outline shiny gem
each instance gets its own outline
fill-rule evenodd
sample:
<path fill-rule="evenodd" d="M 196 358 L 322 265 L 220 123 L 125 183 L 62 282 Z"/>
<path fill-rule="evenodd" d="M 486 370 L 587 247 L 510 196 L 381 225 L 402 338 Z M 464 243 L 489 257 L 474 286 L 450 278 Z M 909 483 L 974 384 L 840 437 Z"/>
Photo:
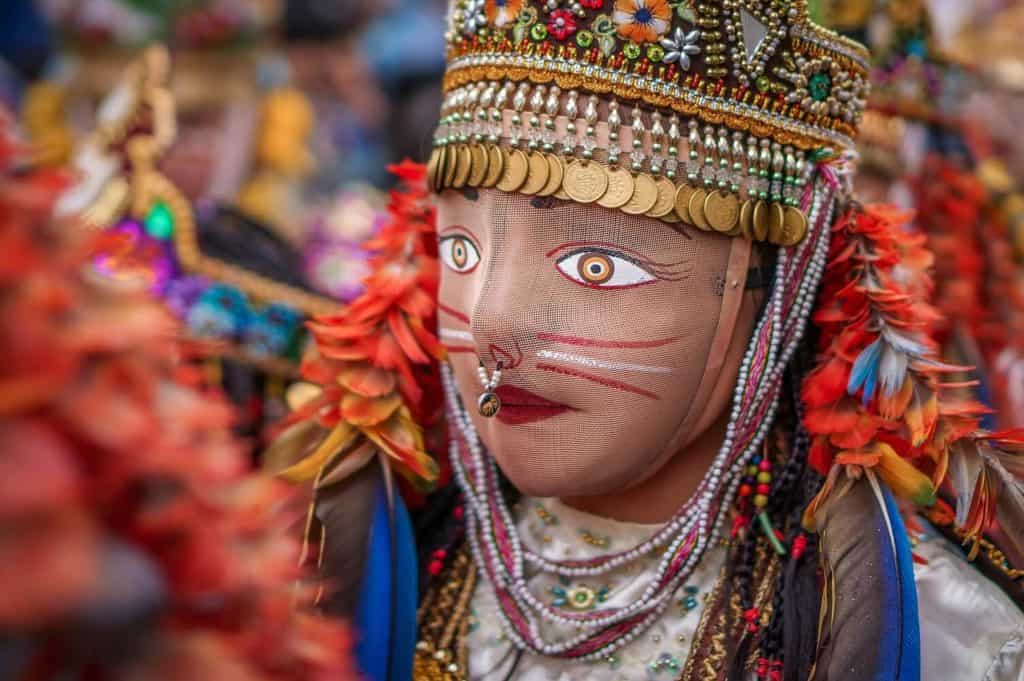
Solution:
<path fill-rule="evenodd" d="M 641 53 L 641 49 L 639 45 L 635 42 L 631 42 L 626 44 L 623 48 L 623 52 L 628 59 L 634 60 L 640 57 Z"/>
<path fill-rule="evenodd" d="M 153 237 L 162 240 L 170 239 L 174 230 L 174 221 L 172 213 L 166 204 L 162 202 L 157 202 L 152 208 L 145 219 L 145 228 L 147 233 Z"/>
<path fill-rule="evenodd" d="M 808 81 L 808 93 L 813 100 L 817 102 L 824 101 L 829 95 L 831 91 L 831 79 L 829 75 L 822 72 L 812 74 Z"/>
<path fill-rule="evenodd" d="M 533 41 L 544 41 L 548 36 L 548 30 L 546 26 L 538 23 L 533 25 L 530 30 L 530 36 Z"/>

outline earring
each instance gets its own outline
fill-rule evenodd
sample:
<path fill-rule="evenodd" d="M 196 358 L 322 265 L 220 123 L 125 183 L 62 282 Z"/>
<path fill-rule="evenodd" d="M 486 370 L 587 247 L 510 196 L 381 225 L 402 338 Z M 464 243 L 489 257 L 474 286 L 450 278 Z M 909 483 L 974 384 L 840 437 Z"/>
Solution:
<path fill-rule="evenodd" d="M 481 361 L 478 367 L 478 377 L 482 386 L 484 391 L 478 399 L 478 409 L 480 414 L 486 418 L 491 418 L 498 414 L 501 407 L 501 403 L 500 399 L 494 391 L 500 381 L 503 362 L 499 360 L 493 373 L 488 377 L 486 369 Z"/>

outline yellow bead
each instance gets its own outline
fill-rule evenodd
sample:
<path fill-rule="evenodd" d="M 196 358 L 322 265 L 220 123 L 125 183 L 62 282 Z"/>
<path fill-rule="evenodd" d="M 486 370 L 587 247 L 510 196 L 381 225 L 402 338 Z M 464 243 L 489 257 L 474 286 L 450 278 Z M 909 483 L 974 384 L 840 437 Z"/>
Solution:
<path fill-rule="evenodd" d="M 771 473 L 767 472 L 761 472 L 757 474 L 757 481 L 760 483 L 769 483 L 772 478 Z"/>
<path fill-rule="evenodd" d="M 763 508 L 767 504 L 768 500 L 767 496 L 762 494 L 754 495 L 754 505 L 759 508 Z"/>

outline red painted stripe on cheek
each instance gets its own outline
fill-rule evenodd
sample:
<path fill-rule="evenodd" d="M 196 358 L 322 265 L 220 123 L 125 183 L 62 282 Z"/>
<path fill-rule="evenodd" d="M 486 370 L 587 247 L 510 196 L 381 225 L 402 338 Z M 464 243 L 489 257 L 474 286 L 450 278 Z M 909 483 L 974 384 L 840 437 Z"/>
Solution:
<path fill-rule="evenodd" d="M 620 349 L 644 349 L 660 347 L 678 341 L 681 337 L 676 337 L 647 341 L 608 341 L 556 334 L 544 332 L 538 332 L 537 337 L 541 340 L 584 347 L 590 347 Z"/>
<path fill-rule="evenodd" d="M 611 388 L 640 395 L 655 400 L 660 400 L 660 396 L 654 393 L 627 383 L 603 377 L 574 369 L 544 364 L 537 364 L 537 369 L 550 372 L 584 379 Z"/>
<path fill-rule="evenodd" d="M 440 302 L 438 302 L 438 309 L 466 324 L 470 324 L 470 320 L 467 315 Z"/>

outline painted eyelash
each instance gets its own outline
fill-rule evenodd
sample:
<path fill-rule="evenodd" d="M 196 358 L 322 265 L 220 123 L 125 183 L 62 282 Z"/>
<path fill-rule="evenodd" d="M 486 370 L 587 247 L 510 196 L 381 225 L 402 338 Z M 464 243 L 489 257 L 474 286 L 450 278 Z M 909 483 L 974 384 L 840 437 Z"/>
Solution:
<path fill-rule="evenodd" d="M 596 245 L 581 245 L 558 257 L 555 263 L 560 263 L 574 256 L 586 253 L 599 253 L 611 257 L 620 258 L 629 262 L 660 280 L 674 282 L 681 281 L 687 278 L 692 270 L 692 263 L 683 260 L 673 264 L 657 263 L 645 258 L 641 258 L 625 252 Z M 686 265 L 686 270 L 672 270 L 679 265 Z"/>

